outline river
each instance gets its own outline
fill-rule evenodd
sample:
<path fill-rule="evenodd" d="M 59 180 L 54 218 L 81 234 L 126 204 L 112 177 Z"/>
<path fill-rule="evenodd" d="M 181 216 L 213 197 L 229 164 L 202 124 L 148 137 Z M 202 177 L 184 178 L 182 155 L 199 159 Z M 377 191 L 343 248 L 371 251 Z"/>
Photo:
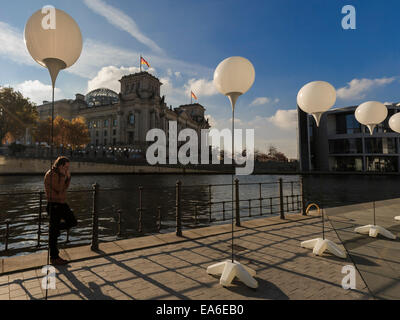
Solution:
<path fill-rule="evenodd" d="M 193 226 L 193 217 L 197 211 L 199 226 L 205 226 L 210 224 L 208 203 L 210 196 L 213 203 L 225 201 L 225 218 L 229 219 L 231 215 L 231 207 L 232 187 L 223 184 L 231 184 L 231 175 L 79 175 L 73 176 L 68 197 L 68 201 L 80 223 L 71 233 L 69 239 L 73 245 L 91 243 L 92 184 L 97 183 L 100 187 L 98 207 L 99 211 L 99 230 L 102 240 L 112 240 L 119 238 L 135 236 L 157 232 L 158 213 L 162 214 L 162 232 L 173 232 L 175 225 L 175 187 L 178 180 L 182 181 L 182 209 L 184 221 L 188 227 Z M 0 176 L 0 256 L 6 256 L 24 254 L 35 249 L 28 249 L 37 244 L 38 221 L 40 204 L 38 192 L 43 191 L 43 176 Z M 370 176 L 350 175 L 320 175 L 304 177 L 304 193 L 306 202 L 314 202 L 321 203 L 325 206 L 338 206 L 358 202 L 395 198 L 400 197 L 400 180 L 398 176 Z M 278 179 L 283 178 L 283 192 L 284 196 L 300 195 L 299 175 L 253 175 L 239 177 L 240 183 L 239 188 L 240 199 L 253 199 L 250 204 L 255 207 L 252 212 L 253 216 L 259 215 L 259 198 L 260 188 L 259 183 L 263 183 L 261 188 L 262 198 L 263 214 L 270 214 L 270 197 L 279 197 Z M 212 223 L 223 218 L 223 204 L 219 203 L 212 205 Z M 4 238 L 6 230 L 5 223 L 6 219 L 10 219 L 10 240 L 8 246 L 10 252 L 4 253 L 5 243 Z M 142 233 L 138 233 L 139 223 L 140 192 L 138 187 L 143 187 L 141 204 L 143 209 L 142 222 Z M 118 221 L 118 210 L 122 211 L 121 236 L 117 238 Z M 279 212 L 279 199 L 273 199 L 274 213 Z M 38 249 L 43 250 L 46 245 L 46 235 L 42 235 L 42 240 Z M 247 218 L 247 202 L 241 202 L 241 208 Z M 47 219 L 41 226 L 42 232 L 47 232 Z M 42 206 L 43 218 L 46 218 L 44 200 Z M 67 240 L 64 233 L 60 238 L 61 242 Z M 36 194 L 20 194 L 27 192 Z M 10 192 L 13 195 L 3 195 Z"/>

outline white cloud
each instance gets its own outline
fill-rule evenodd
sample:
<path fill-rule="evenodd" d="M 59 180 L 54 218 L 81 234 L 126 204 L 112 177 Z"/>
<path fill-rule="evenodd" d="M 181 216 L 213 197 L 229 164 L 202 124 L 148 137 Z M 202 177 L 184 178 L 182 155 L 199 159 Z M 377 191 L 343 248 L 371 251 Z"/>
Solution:
<path fill-rule="evenodd" d="M 260 97 L 253 100 L 253 102 L 249 105 L 252 106 L 256 106 L 265 105 L 271 102 L 271 99 L 267 97 Z"/>
<path fill-rule="evenodd" d="M 29 80 L 13 86 L 16 91 L 20 91 L 24 97 L 27 97 L 36 104 L 41 105 L 43 101 L 51 101 L 52 95 L 52 86 L 44 84 L 38 80 Z M 63 92 L 59 88 L 55 88 L 55 100 L 65 99 Z"/>
<path fill-rule="evenodd" d="M 250 106 L 257 106 L 266 105 L 272 103 L 277 104 L 280 100 L 276 98 L 277 99 L 272 100 L 271 98 L 265 97 L 259 97 L 255 99 L 254 99 Z"/>
<path fill-rule="evenodd" d="M 200 79 L 190 79 L 184 86 L 187 95 L 190 96 L 192 90 L 199 99 L 202 96 L 210 96 L 217 95 L 218 93 L 217 89 L 216 89 L 212 80 Z"/>
<path fill-rule="evenodd" d="M 109 66 L 107 67 L 103 67 L 93 79 L 88 81 L 88 87 L 87 91 L 89 92 L 96 89 L 101 88 L 107 88 L 113 90 L 119 94 L 121 88 L 119 81 L 123 76 L 138 72 L 141 70 L 137 67 L 122 67 L 118 68 L 114 66 Z"/>
<path fill-rule="evenodd" d="M 84 2 L 91 10 L 104 17 L 111 24 L 115 26 L 121 30 L 128 32 L 131 36 L 140 42 L 147 46 L 155 52 L 162 53 L 163 51 L 155 42 L 146 36 L 142 33 L 134 20 L 130 17 L 120 10 L 112 6 L 107 4 L 101 0 L 84 0 Z"/>
<path fill-rule="evenodd" d="M 346 87 L 341 88 L 337 90 L 337 97 L 343 100 L 361 99 L 365 97 L 367 92 L 372 89 L 379 87 L 384 86 L 391 83 L 395 81 L 395 76 L 390 78 L 370 79 L 354 79 L 348 83 Z"/>
<path fill-rule="evenodd" d="M 268 118 L 268 121 L 278 127 L 287 130 L 296 129 L 298 119 L 297 118 L 297 110 L 277 110 L 274 116 Z"/>
<path fill-rule="evenodd" d="M 213 116 L 209 115 L 205 115 L 205 118 L 208 119 L 209 123 L 212 128 L 216 128 L 218 126 L 218 122 L 217 121 Z"/>
<path fill-rule="evenodd" d="M 0 55 L 4 56 L 17 63 L 29 65 L 35 65 L 39 66 L 31 57 L 28 52 L 24 43 L 23 35 L 20 31 L 6 23 L 0 21 Z"/>

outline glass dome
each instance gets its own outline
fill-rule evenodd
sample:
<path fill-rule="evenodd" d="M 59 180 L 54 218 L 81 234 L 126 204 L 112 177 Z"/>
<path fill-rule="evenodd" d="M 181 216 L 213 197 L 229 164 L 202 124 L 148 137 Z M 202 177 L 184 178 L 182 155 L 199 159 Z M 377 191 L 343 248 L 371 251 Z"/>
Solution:
<path fill-rule="evenodd" d="M 105 88 L 102 88 L 91 91 L 85 97 L 85 101 L 86 101 L 89 107 L 94 107 L 106 105 L 114 104 L 119 102 L 119 97 L 117 93 L 109 89 Z"/>

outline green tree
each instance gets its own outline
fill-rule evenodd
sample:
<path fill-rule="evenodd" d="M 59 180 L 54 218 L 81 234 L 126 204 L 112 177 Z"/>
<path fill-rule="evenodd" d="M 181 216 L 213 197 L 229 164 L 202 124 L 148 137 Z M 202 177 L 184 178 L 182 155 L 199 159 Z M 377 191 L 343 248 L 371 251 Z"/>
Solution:
<path fill-rule="evenodd" d="M 0 88 L 0 145 L 7 136 L 11 136 L 15 139 L 19 139 L 25 136 L 26 129 L 35 126 L 38 119 L 38 113 L 35 104 L 30 101 L 29 98 L 24 98 L 22 94 L 12 88 Z"/>

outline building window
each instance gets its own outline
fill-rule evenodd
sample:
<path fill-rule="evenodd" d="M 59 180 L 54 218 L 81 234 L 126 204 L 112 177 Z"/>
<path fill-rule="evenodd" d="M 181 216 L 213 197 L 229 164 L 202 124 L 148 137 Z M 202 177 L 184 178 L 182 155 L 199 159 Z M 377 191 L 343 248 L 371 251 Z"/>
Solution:
<path fill-rule="evenodd" d="M 365 146 L 366 150 L 365 153 L 370 154 L 396 154 L 397 152 L 396 138 L 366 138 L 365 141 Z"/>
<path fill-rule="evenodd" d="M 367 157 L 367 170 L 373 172 L 397 172 L 398 170 L 397 157 Z"/>
<path fill-rule="evenodd" d="M 108 135 L 108 131 L 106 129 L 104 132 L 104 137 L 107 137 Z"/>
<path fill-rule="evenodd" d="M 117 119 L 113 119 L 113 127 L 117 127 L 118 123 Z"/>
<path fill-rule="evenodd" d="M 117 145 L 116 144 L 116 140 L 117 139 L 113 138 L 113 146 Z"/>
<path fill-rule="evenodd" d="M 104 123 L 103 124 L 106 129 L 109 125 L 109 120 L 104 120 Z"/>
<path fill-rule="evenodd" d="M 107 139 L 104 139 L 104 146 L 108 145 L 107 144 Z"/>
<path fill-rule="evenodd" d="M 91 129 L 92 129 L 93 125 L 93 123 L 94 122 L 90 121 L 88 123 L 88 128 Z"/>
<path fill-rule="evenodd" d="M 96 138 L 96 144 L 94 145 L 98 146 L 99 142 L 98 138 L 97 140 Z"/>
<path fill-rule="evenodd" d="M 329 153 L 332 154 L 361 154 L 363 153 L 362 148 L 362 139 L 360 138 L 358 139 L 346 139 L 330 140 L 329 143 Z"/>
<path fill-rule="evenodd" d="M 93 121 L 92 124 L 93 128 L 97 128 L 98 126 L 97 125 L 97 121 Z"/>
<path fill-rule="evenodd" d="M 99 133 L 100 132 L 96 131 L 96 137 L 99 137 Z"/>
<path fill-rule="evenodd" d="M 135 123 L 135 118 L 134 114 L 130 114 L 128 118 L 128 122 L 130 125 L 134 125 Z"/>
<path fill-rule="evenodd" d="M 113 136 L 117 135 L 116 134 L 116 129 L 113 129 Z"/>
<path fill-rule="evenodd" d="M 350 114 L 338 114 L 336 117 L 336 134 L 350 134 L 361 133 L 361 125 L 355 118 L 354 114 L 352 113 Z"/>
<path fill-rule="evenodd" d="M 357 172 L 363 171 L 363 159 L 360 157 L 352 157 L 345 156 L 341 157 L 335 157 L 330 159 L 330 170 L 333 171 L 344 172 L 359 171 Z"/>
<path fill-rule="evenodd" d="M 128 135 L 128 144 L 130 144 L 130 145 L 134 144 L 134 134 L 133 132 L 129 132 Z"/>

